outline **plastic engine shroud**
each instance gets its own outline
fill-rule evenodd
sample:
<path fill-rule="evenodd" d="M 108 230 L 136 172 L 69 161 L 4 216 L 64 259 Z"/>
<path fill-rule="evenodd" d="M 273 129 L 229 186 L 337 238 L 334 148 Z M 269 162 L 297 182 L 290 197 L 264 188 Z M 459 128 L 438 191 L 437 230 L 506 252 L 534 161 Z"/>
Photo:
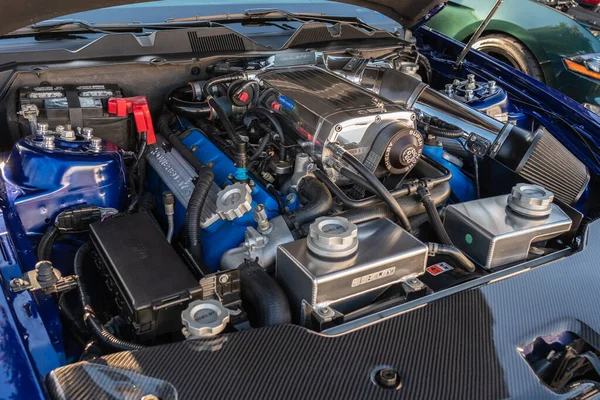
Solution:
<path fill-rule="evenodd" d="M 218 271 L 221 257 L 225 251 L 238 246 L 243 242 L 246 228 L 250 226 L 257 227 L 251 211 L 231 221 L 221 219 L 199 232 L 202 246 L 203 261 L 206 267 L 213 271 Z M 204 164 L 211 162 L 216 184 L 221 188 L 232 183 L 229 177 L 237 172 L 233 161 L 224 153 L 205 135 L 186 121 L 182 121 L 182 128 L 186 131 L 179 137 L 182 141 L 198 158 Z M 279 215 L 277 202 L 259 182 L 254 181 L 255 184 L 252 188 L 252 208 L 261 203 L 266 206 L 268 217 L 272 218 Z M 164 216 L 164 210 L 162 200 L 162 192 L 169 190 L 167 185 L 159 178 L 155 171 L 149 167 L 148 188 L 154 195 L 158 204 L 158 211 Z M 185 207 L 176 199 L 174 220 L 176 233 L 185 227 Z M 285 203 L 292 210 L 297 206 L 297 202 L 292 204 Z M 179 126 L 174 126 L 173 129 L 179 129 Z"/>

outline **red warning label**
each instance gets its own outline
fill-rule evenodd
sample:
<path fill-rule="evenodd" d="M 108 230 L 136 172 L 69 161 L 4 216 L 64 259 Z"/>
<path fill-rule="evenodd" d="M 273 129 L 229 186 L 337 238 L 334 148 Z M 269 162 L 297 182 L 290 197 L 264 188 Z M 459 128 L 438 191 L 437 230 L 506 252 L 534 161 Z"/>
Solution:
<path fill-rule="evenodd" d="M 432 275 L 432 276 L 436 276 L 443 273 L 448 271 L 453 270 L 453 267 L 448 264 L 444 262 L 436 264 L 430 266 L 426 269 L 428 273 Z"/>

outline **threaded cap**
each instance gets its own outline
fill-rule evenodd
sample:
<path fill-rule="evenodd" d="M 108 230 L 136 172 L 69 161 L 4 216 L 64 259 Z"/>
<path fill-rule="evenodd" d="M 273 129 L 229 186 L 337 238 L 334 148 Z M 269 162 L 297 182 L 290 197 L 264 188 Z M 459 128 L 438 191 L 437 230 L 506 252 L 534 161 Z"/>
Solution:
<path fill-rule="evenodd" d="M 538 185 L 520 183 L 513 187 L 512 191 L 508 199 L 508 207 L 513 211 L 519 214 L 529 217 L 541 217 L 549 215 L 552 209 L 552 203 L 555 195 L 550 191 Z"/>
<path fill-rule="evenodd" d="M 242 216 L 252 209 L 252 202 L 251 189 L 248 184 L 239 182 L 233 184 L 226 187 L 218 193 L 216 203 L 216 211 L 220 218 L 229 220 L 233 220 Z"/>
<path fill-rule="evenodd" d="M 222 303 L 216 300 L 197 300 L 190 303 L 186 309 L 181 313 L 182 322 L 188 337 L 209 338 L 221 333 L 226 327 L 230 320 L 229 310 L 224 307 Z"/>
<path fill-rule="evenodd" d="M 352 254 L 358 249 L 358 230 L 357 226 L 346 219 L 341 217 L 319 217 L 309 227 L 309 234 L 307 240 L 307 247 L 314 253 L 321 256 L 331 258 L 344 257 Z"/>

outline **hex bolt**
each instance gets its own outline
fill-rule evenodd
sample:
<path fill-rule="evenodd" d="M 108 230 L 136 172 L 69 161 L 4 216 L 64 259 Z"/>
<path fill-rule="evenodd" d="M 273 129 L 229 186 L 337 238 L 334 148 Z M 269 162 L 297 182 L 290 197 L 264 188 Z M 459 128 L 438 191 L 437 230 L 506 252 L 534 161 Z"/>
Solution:
<path fill-rule="evenodd" d="M 219 281 L 221 284 L 225 284 L 229 282 L 229 276 L 226 274 L 224 274 L 219 277 Z"/>
<path fill-rule="evenodd" d="M 271 227 L 266 210 L 265 204 L 258 204 L 254 210 L 254 219 L 258 225 L 258 231 L 262 233 L 266 233 L 270 231 Z"/>
<path fill-rule="evenodd" d="M 452 94 L 454 90 L 454 86 L 451 84 L 446 84 L 445 86 L 445 90 L 448 95 L 450 95 Z"/>
<path fill-rule="evenodd" d="M 102 144 L 102 139 L 98 137 L 93 137 L 90 139 L 90 143 L 89 146 L 90 150 L 95 151 L 93 152 L 98 152 L 102 150 L 103 142 Z"/>
<path fill-rule="evenodd" d="M 90 140 L 93 136 L 94 133 L 94 129 L 89 127 L 84 127 L 82 130 L 82 135 L 86 140 Z"/>
<path fill-rule="evenodd" d="M 42 147 L 45 149 L 51 150 L 55 148 L 55 139 L 54 135 L 49 134 L 45 134 L 42 138 Z"/>
<path fill-rule="evenodd" d="M 338 124 L 339 125 L 336 125 L 334 129 L 335 129 L 336 132 L 340 132 L 344 129 L 343 128 L 342 126 Z"/>
<path fill-rule="evenodd" d="M 48 133 L 49 128 L 49 124 L 47 123 L 38 123 L 36 134 L 37 132 L 37 134 L 42 136 Z"/>
<path fill-rule="evenodd" d="M 475 83 L 475 75 L 473 74 L 468 74 L 467 77 L 468 82 L 471 83 Z"/>
<path fill-rule="evenodd" d="M 381 369 L 378 374 L 378 381 L 381 386 L 385 388 L 394 388 L 398 386 L 399 381 L 399 377 L 396 371 L 389 369 Z"/>
<path fill-rule="evenodd" d="M 492 80 L 488 81 L 488 90 L 491 94 L 492 93 L 496 92 L 497 88 L 497 84 L 496 81 Z"/>

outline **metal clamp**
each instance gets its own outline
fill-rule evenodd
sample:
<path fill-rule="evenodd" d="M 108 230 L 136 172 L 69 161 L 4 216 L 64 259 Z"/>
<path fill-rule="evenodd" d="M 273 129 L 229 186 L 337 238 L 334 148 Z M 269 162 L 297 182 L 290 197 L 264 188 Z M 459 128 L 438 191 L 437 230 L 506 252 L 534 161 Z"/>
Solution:
<path fill-rule="evenodd" d="M 60 293 L 69 291 L 78 287 L 78 277 L 73 275 L 62 277 L 60 271 L 54 268 L 50 261 L 40 261 L 35 265 L 35 270 L 27 272 L 23 278 L 15 278 L 10 281 L 10 288 L 13 293 L 17 293 L 25 291 L 36 291 L 40 290 L 46 293 Z"/>

